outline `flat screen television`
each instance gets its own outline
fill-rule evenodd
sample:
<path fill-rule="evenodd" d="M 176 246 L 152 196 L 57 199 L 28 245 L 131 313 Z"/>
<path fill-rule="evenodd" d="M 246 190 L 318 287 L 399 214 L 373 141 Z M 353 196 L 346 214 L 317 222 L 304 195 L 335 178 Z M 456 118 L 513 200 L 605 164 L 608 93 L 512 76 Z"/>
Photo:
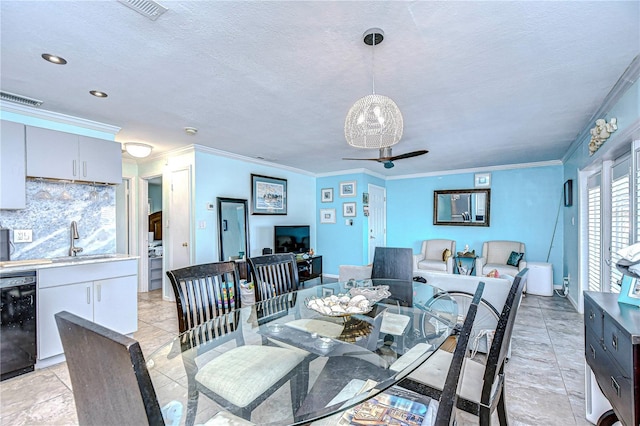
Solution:
<path fill-rule="evenodd" d="M 274 226 L 274 249 L 275 253 L 285 253 L 289 252 L 296 253 L 307 253 L 310 249 L 310 225 L 299 225 L 295 226 Z"/>

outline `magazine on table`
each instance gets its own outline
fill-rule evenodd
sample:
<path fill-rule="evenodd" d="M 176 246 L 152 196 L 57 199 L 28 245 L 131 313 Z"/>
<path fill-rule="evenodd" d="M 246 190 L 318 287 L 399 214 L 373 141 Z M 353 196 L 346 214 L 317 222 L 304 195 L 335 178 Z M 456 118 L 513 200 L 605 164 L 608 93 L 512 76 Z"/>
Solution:
<path fill-rule="evenodd" d="M 417 393 L 397 386 L 396 385 L 344 412 L 337 424 L 341 426 L 353 425 L 364 426 L 392 425 L 397 426 L 422 426 L 431 425 L 436 415 L 438 407 L 438 401 Z M 377 383 L 373 381 L 367 381 L 359 393 L 370 391 Z"/>

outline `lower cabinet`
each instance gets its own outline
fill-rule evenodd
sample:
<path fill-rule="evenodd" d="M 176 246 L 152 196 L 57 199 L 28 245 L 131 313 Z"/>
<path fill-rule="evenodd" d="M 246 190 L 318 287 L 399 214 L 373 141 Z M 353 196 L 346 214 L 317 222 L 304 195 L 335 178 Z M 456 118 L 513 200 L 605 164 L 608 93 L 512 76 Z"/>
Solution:
<path fill-rule="evenodd" d="M 62 347 L 54 315 L 59 312 L 65 310 L 124 334 L 129 334 L 137 331 L 137 259 L 130 260 L 67 266 L 42 269 L 38 270 L 38 294 L 37 298 L 38 310 L 37 323 L 38 359 L 41 360 L 64 353 Z"/>

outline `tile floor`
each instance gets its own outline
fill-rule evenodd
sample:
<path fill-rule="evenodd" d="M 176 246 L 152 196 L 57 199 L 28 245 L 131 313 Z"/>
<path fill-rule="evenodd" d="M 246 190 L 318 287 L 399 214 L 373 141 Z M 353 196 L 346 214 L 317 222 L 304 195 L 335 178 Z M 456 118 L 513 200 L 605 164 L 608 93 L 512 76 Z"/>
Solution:
<path fill-rule="evenodd" d="M 507 405 L 511 423 L 517 425 L 589 425 L 585 418 L 584 397 L 583 327 L 581 314 L 576 313 L 569 301 L 558 296 L 546 297 L 530 295 L 523 299 L 517 318 L 512 341 L 512 355 L 507 367 Z M 0 385 L 0 425 L 77 425 L 73 396 L 65 363 L 4 381 Z M 174 303 L 162 301 L 159 290 L 139 295 L 139 328 L 134 336 L 140 343 L 144 353 L 148 354 L 174 336 L 178 330 Z M 458 424 L 465 425 L 478 424 L 475 417 L 461 413 L 458 417 Z"/>

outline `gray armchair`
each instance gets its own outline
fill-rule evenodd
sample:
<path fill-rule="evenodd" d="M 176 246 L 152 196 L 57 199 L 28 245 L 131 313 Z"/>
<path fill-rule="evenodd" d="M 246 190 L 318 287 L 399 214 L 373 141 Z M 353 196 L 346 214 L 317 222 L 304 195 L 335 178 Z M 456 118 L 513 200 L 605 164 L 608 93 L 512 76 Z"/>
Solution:
<path fill-rule="evenodd" d="M 494 269 L 496 269 L 500 275 L 506 275 L 515 276 L 526 267 L 526 261 L 524 260 L 525 244 L 520 242 L 512 241 L 488 241 L 483 243 L 482 255 L 476 259 L 476 266 L 475 271 L 477 276 L 484 276 Z M 515 263 L 516 266 L 507 264 L 512 252 L 518 253 L 522 253 L 522 259 Z"/>
<path fill-rule="evenodd" d="M 445 239 L 432 239 L 423 241 L 421 250 L 419 254 L 414 255 L 414 270 L 425 270 L 452 274 L 454 266 L 453 257 L 455 255 L 456 245 L 456 241 Z M 444 253 L 447 248 L 450 252 L 449 257 L 444 261 Z"/>

